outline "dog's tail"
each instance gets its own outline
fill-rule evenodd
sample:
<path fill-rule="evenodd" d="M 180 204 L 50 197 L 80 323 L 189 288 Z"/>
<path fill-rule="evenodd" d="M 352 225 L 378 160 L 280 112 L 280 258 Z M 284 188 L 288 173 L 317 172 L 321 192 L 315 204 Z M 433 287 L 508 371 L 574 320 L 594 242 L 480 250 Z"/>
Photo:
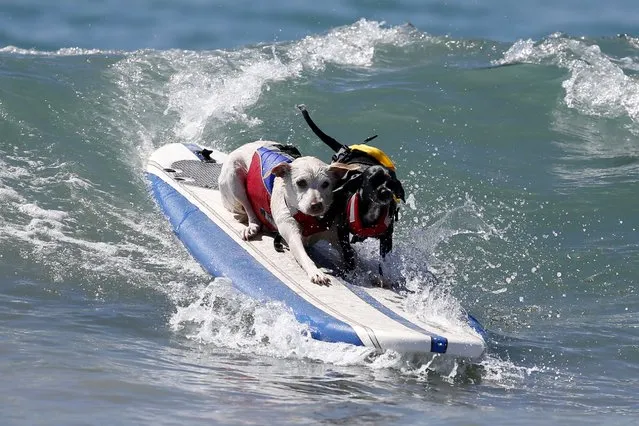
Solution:
<path fill-rule="evenodd" d="M 297 107 L 302 113 L 305 120 L 314 133 L 326 144 L 336 153 L 344 149 L 348 149 L 349 147 L 337 141 L 337 140 L 326 134 L 319 128 L 311 118 L 304 104 L 298 104 Z M 366 138 L 363 142 L 364 144 L 378 137 L 378 135 L 374 135 Z"/>
<path fill-rule="evenodd" d="M 356 163 L 368 165 L 373 165 L 378 164 L 387 168 L 395 184 L 396 188 L 394 192 L 396 197 L 404 201 L 404 191 L 400 181 L 396 177 L 394 164 L 384 152 L 377 148 L 363 145 L 377 137 L 377 135 L 366 138 L 363 144 L 349 146 L 341 143 L 324 133 L 312 120 L 304 104 L 298 104 L 297 107 L 301 112 L 305 120 L 313 132 L 336 153 L 332 157 L 332 162 Z"/>
<path fill-rule="evenodd" d="M 300 104 L 296 106 L 301 112 L 305 120 L 311 129 L 315 134 L 317 136 L 335 152 L 337 153 L 340 149 L 347 148 L 347 146 L 337 141 L 337 140 L 326 134 L 314 123 L 309 114 L 304 104 Z"/>

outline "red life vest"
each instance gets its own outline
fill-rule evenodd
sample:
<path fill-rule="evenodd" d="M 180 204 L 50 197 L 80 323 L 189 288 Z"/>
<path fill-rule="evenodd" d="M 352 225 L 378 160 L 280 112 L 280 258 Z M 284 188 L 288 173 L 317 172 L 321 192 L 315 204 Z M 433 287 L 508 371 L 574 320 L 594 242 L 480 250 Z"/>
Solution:
<path fill-rule="evenodd" d="M 277 149 L 261 147 L 253 155 L 246 178 L 246 192 L 252 207 L 263 225 L 273 232 L 277 231 L 272 215 L 270 204 L 274 181 L 275 176 L 271 172 L 274 167 L 285 162 L 292 162 L 293 158 Z M 323 223 L 318 217 L 305 214 L 299 211 L 293 216 L 301 226 L 302 230 L 302 235 L 306 237 L 328 229 L 327 224 Z"/>
<path fill-rule="evenodd" d="M 378 220 L 373 224 L 366 227 L 361 220 L 359 209 L 360 197 L 359 193 L 356 193 L 351 196 L 347 204 L 347 216 L 349 225 L 349 229 L 352 234 L 362 237 L 378 237 L 387 231 L 392 221 L 389 207 L 385 206 L 382 211 Z"/>
<path fill-rule="evenodd" d="M 329 224 L 325 222 L 320 220 L 317 216 L 313 216 L 305 214 L 299 211 L 293 216 L 301 226 L 302 230 L 302 236 L 307 237 L 317 233 L 325 231 L 329 229 Z"/>

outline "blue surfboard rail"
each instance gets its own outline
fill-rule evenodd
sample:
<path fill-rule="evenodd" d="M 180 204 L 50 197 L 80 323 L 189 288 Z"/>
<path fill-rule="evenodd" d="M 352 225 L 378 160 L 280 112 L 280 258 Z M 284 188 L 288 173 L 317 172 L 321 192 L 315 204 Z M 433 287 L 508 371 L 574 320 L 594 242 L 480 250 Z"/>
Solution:
<path fill-rule="evenodd" d="M 281 302 L 290 307 L 299 322 L 309 325 L 311 335 L 314 339 L 329 342 L 342 342 L 360 346 L 365 346 L 353 328 L 346 323 L 328 314 L 305 300 L 283 283 L 244 249 L 235 242 L 231 237 L 185 197 L 169 184 L 159 177 L 151 173 L 147 173 L 151 191 L 156 201 L 168 218 L 176 235 L 205 270 L 215 277 L 228 277 L 239 291 L 258 300 L 272 300 Z"/>

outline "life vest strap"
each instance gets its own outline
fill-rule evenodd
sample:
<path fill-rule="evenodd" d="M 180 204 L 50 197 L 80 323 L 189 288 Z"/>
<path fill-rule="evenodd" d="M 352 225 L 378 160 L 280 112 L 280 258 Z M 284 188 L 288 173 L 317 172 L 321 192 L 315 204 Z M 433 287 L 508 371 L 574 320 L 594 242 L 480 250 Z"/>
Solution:
<path fill-rule="evenodd" d="M 307 215 L 299 210 L 293 217 L 301 225 L 302 231 L 302 236 L 307 237 L 313 235 L 320 232 L 327 231 L 330 227 L 330 223 L 316 216 Z"/>
<path fill-rule="evenodd" d="M 359 193 L 355 193 L 350 198 L 347 204 L 347 216 L 350 232 L 356 236 L 365 238 L 370 237 L 378 237 L 383 234 L 389 229 L 392 219 L 389 207 L 385 206 L 377 221 L 370 226 L 365 226 L 361 219 L 361 212 L 359 211 L 360 201 L 360 197 Z"/>

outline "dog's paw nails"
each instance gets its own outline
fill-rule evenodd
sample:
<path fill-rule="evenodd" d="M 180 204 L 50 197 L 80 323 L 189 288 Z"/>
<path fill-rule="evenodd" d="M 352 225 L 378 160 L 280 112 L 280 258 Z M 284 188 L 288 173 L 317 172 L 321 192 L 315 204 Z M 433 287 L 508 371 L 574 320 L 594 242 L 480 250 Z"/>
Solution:
<path fill-rule="evenodd" d="M 326 274 L 319 270 L 317 270 L 317 271 L 311 274 L 310 273 L 310 278 L 313 283 L 321 285 L 326 285 L 330 284 L 331 279 L 329 275 Z"/>
<path fill-rule="evenodd" d="M 260 225 L 258 224 L 249 224 L 242 232 L 242 239 L 244 240 L 248 240 L 255 236 L 259 233 L 260 229 Z"/>

